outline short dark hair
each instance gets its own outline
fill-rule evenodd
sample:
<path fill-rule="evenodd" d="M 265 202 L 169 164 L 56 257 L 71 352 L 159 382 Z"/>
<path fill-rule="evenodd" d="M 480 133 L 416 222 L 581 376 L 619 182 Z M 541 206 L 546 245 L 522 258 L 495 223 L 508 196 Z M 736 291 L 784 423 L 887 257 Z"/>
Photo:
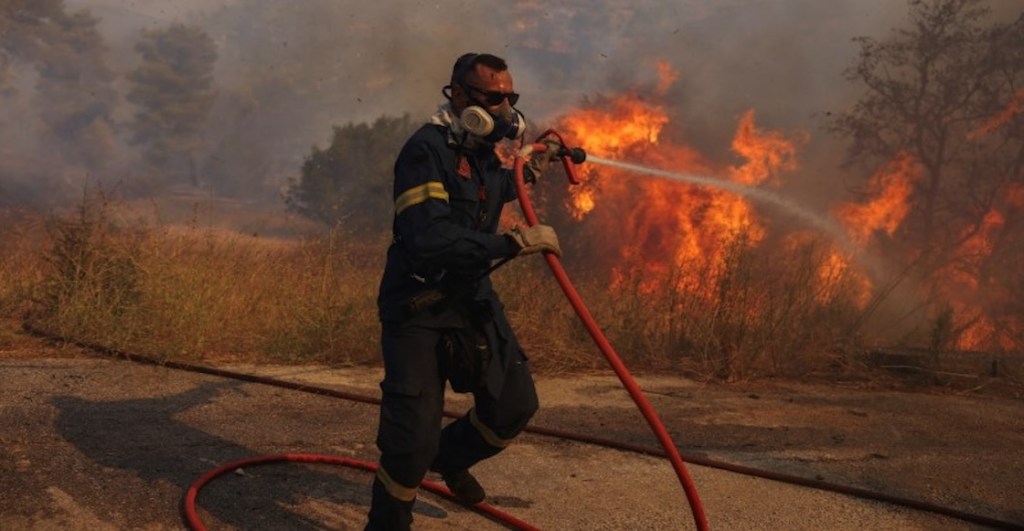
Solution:
<path fill-rule="evenodd" d="M 506 62 L 503 58 L 490 54 L 465 53 L 458 58 L 453 68 L 451 79 L 451 85 L 464 84 L 467 76 L 474 71 L 477 65 L 483 65 L 494 70 L 499 72 L 507 70 L 508 66 Z"/>

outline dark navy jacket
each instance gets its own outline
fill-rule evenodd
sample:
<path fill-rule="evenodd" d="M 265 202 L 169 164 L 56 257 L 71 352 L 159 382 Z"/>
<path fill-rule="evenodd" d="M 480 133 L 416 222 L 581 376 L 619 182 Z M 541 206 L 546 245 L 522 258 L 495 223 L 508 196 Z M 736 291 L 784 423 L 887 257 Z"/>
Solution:
<path fill-rule="evenodd" d="M 409 316 L 402 306 L 413 294 L 438 286 L 448 290 L 471 289 L 471 299 L 497 301 L 489 279 L 477 279 L 495 260 L 515 254 L 515 244 L 507 237 L 496 233 L 501 212 L 505 203 L 517 198 L 511 170 L 501 167 L 501 163 L 490 146 L 477 150 L 462 149 L 450 142 L 447 128 L 428 123 L 411 136 L 399 154 L 394 169 L 395 216 L 393 226 L 393 241 L 388 250 L 387 261 L 378 296 L 379 315 L 382 321 L 417 321 L 424 326 L 446 326 L 444 315 Z"/>

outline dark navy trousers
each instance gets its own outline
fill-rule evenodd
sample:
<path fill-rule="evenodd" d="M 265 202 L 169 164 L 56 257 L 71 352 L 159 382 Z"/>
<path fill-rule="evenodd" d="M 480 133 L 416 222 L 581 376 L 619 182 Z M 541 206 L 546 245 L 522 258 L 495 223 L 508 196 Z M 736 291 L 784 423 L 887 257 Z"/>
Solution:
<path fill-rule="evenodd" d="M 383 322 L 382 347 L 385 367 L 377 442 L 381 454 L 380 465 L 374 484 L 368 529 L 409 529 L 412 519 L 411 511 L 418 486 L 429 470 L 443 473 L 464 470 L 500 452 L 521 432 L 538 408 L 538 400 L 527 359 L 508 328 L 504 326 L 499 341 L 506 343 L 497 352 L 494 363 L 501 363 L 503 380 L 498 396 L 484 388 L 474 393 L 474 407 L 464 416 L 442 428 L 445 379 L 439 368 L 437 350 L 442 330 L 407 323 Z M 512 359 L 498 359 L 507 356 L 516 356 Z M 506 323 L 502 315 L 498 322 Z"/>

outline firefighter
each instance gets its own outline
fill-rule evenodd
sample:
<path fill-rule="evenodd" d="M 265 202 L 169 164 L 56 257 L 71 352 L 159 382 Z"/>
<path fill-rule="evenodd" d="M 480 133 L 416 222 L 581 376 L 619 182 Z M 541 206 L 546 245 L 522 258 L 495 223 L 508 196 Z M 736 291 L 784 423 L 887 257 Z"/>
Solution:
<path fill-rule="evenodd" d="M 389 248 L 378 297 L 384 367 L 377 444 L 382 456 L 374 481 L 367 529 L 410 529 L 417 489 L 428 470 L 438 473 L 460 503 L 472 506 L 485 498 L 484 490 L 469 471 L 473 465 L 502 451 L 523 429 L 539 406 L 527 358 L 517 341 L 486 272 L 496 261 L 546 251 L 561 254 L 557 237 L 551 226 L 538 225 L 498 234 L 498 223 L 504 204 L 517 198 L 512 172 L 503 167 L 493 148 L 500 141 L 521 139 L 525 129 L 525 117 L 514 107 L 518 100 L 506 62 L 495 55 L 470 53 L 458 57 L 438 111 L 406 141 L 395 162 L 393 240 Z M 455 391 L 473 393 L 474 406 L 462 417 L 441 429 L 446 381 Z M 525 174 L 530 180 L 539 176 L 555 152 L 554 146 L 531 159 Z"/>

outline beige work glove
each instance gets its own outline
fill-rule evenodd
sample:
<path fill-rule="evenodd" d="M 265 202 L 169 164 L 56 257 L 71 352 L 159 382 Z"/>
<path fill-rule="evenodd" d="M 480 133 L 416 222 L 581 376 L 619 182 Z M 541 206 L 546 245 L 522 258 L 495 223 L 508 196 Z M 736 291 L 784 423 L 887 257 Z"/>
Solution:
<path fill-rule="evenodd" d="M 525 255 L 532 254 L 544 251 L 549 251 L 553 253 L 557 256 L 561 256 L 561 252 L 556 233 L 552 227 L 545 225 L 535 225 L 531 227 L 514 229 L 509 235 L 518 247 L 517 255 Z"/>
<path fill-rule="evenodd" d="M 544 152 L 535 152 L 531 153 L 530 159 L 525 165 L 527 171 L 524 175 L 524 181 L 528 183 L 534 183 L 550 164 L 551 160 L 557 158 L 557 153 L 561 148 L 561 144 L 554 140 L 546 140 L 541 143 L 546 144 L 547 148 Z"/>

